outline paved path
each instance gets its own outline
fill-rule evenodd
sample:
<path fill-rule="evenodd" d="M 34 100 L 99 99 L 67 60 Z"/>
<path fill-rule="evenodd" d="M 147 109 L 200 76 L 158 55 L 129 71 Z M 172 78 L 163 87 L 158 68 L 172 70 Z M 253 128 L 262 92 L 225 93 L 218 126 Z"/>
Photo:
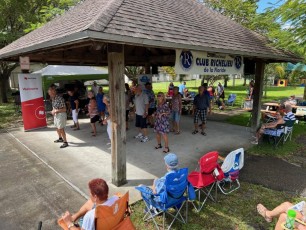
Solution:
<path fill-rule="evenodd" d="M 240 175 L 242 181 L 246 181 L 255 184 L 259 184 L 271 189 L 280 191 L 284 191 L 289 192 L 296 195 L 300 195 L 306 198 L 306 168 L 298 167 L 285 161 L 281 159 L 272 157 L 250 156 L 246 156 L 245 165 Z"/>
<path fill-rule="evenodd" d="M 0 131 L 0 137 L 1 141 L 0 146 L 0 200 L 0 230 L 26 230 L 37 229 L 39 221 L 42 221 L 42 230 L 51 230 L 58 229 L 56 223 L 57 218 L 66 210 L 70 210 L 77 211 L 84 202 L 85 198 L 75 191 L 65 182 L 51 170 L 16 141 L 11 135 Z"/>
<path fill-rule="evenodd" d="M 154 150 L 156 143 L 153 129 L 149 130 L 150 141 L 146 143 L 142 143 L 132 137 L 138 133 L 133 126 L 133 122 L 130 122 L 130 129 L 127 134 L 127 175 L 128 183 L 119 188 L 111 184 L 111 160 L 110 147 L 106 132 L 106 127 L 98 126 L 98 135 L 95 137 L 91 137 L 88 119 L 81 119 L 81 131 L 73 131 L 67 126 L 68 140 L 70 146 L 64 149 L 60 149 L 58 144 L 52 143 L 57 137 L 54 127 L 50 127 L 30 132 L 24 132 L 21 128 L 15 129 L 11 129 L 10 132 L 16 139 L 26 146 L 45 162 L 53 168 L 85 194 L 88 193 L 87 184 L 90 179 L 100 177 L 105 179 L 108 183 L 110 187 L 110 193 L 130 191 L 130 198 L 132 203 L 140 198 L 140 194 L 133 188 L 139 184 L 144 184 L 151 185 L 154 178 L 162 176 L 166 171 L 163 159 L 164 155 L 161 150 Z M 249 145 L 249 136 L 244 127 L 236 126 L 218 122 L 209 121 L 207 127 L 207 137 L 200 134 L 192 135 L 193 125 L 193 118 L 188 116 L 183 116 L 182 121 L 181 135 L 175 135 L 171 133 L 169 137 L 170 151 L 177 153 L 181 167 L 187 167 L 191 170 L 196 168 L 198 159 L 205 153 L 210 151 L 217 150 L 224 154 L 236 148 L 245 147 Z"/>

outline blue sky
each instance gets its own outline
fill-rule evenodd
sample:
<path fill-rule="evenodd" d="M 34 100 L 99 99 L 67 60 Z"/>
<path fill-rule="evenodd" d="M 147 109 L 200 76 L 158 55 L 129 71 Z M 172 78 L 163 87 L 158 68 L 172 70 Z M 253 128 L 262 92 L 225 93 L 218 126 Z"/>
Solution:
<path fill-rule="evenodd" d="M 258 5 L 258 9 L 256 10 L 260 13 L 264 12 L 265 10 L 265 8 L 273 6 L 277 6 L 281 5 L 286 1 L 284 0 L 259 0 Z"/>

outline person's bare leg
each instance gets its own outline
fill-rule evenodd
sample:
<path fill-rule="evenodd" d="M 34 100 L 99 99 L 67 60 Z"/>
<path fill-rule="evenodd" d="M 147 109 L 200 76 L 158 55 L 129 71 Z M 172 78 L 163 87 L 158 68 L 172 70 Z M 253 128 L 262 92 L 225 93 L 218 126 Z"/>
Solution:
<path fill-rule="evenodd" d="M 194 123 L 195 130 L 198 131 L 198 123 Z"/>
<path fill-rule="evenodd" d="M 201 127 L 202 132 L 204 132 L 205 128 L 205 123 L 203 121 Z"/>
<path fill-rule="evenodd" d="M 58 129 L 56 129 L 59 139 L 62 137 L 61 134 L 60 130 Z"/>
<path fill-rule="evenodd" d="M 142 131 L 143 134 L 146 138 L 147 136 L 147 128 L 143 128 Z"/>
<path fill-rule="evenodd" d="M 179 132 L 180 132 L 180 130 L 179 121 L 174 123 L 176 124 L 176 131 Z"/>
<path fill-rule="evenodd" d="M 171 131 L 176 131 L 175 127 L 177 127 L 175 125 L 176 123 L 173 119 L 172 122 L 172 126 Z"/>
<path fill-rule="evenodd" d="M 161 137 L 160 133 L 156 133 L 156 138 L 158 146 L 159 145 L 161 145 Z"/>
<path fill-rule="evenodd" d="M 169 148 L 168 139 L 168 135 L 167 134 L 163 134 L 163 138 L 165 143 L 165 148 Z"/>
<path fill-rule="evenodd" d="M 93 134 L 91 135 L 96 136 L 96 128 L 95 123 L 91 123 L 92 131 L 93 129 Z"/>
<path fill-rule="evenodd" d="M 278 217 L 280 214 L 285 213 L 286 213 L 289 208 L 293 206 L 294 205 L 289 202 L 285 202 L 281 204 L 272 210 L 271 211 L 269 210 L 266 211 L 266 216 L 270 218 Z"/>
<path fill-rule="evenodd" d="M 60 134 L 63 139 L 64 142 L 67 142 L 65 130 L 64 129 L 60 129 Z"/>

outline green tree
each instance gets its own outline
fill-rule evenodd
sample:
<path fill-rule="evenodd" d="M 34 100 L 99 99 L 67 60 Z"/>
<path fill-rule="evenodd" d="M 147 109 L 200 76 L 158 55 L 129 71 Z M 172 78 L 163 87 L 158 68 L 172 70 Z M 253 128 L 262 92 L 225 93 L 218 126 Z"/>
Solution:
<path fill-rule="evenodd" d="M 61 13 L 77 2 L 76 0 L 41 0 L 37 1 L 29 0 L 0 0 L 0 49 L 22 36 L 27 32 L 40 26 L 57 15 Z M 17 65 L 16 63 L 11 63 L 0 61 L 0 102 L 4 103 L 8 102 L 7 94 L 8 88 L 7 89 L 9 77 L 14 69 Z"/>
<path fill-rule="evenodd" d="M 127 75 L 129 79 L 133 81 L 133 80 L 137 80 L 137 76 L 141 74 L 144 74 L 145 73 L 145 69 L 144 67 L 132 66 L 126 66 L 125 69 L 125 75 Z"/>
<path fill-rule="evenodd" d="M 258 0 L 230 0 L 232 1 L 224 0 L 204 0 L 203 3 L 207 6 L 217 11 L 226 16 L 239 23 L 248 28 L 250 28 L 252 24 L 253 20 L 256 15 L 257 4 Z"/>

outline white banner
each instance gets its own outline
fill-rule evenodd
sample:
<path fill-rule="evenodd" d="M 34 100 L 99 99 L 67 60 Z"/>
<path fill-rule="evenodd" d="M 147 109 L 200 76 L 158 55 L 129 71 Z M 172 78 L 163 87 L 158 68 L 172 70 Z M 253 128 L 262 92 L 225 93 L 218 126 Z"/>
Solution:
<path fill-rule="evenodd" d="M 46 117 L 42 89 L 42 80 L 40 74 L 19 74 L 18 76 L 20 93 L 21 101 L 22 113 L 24 128 L 26 130 L 38 129 L 36 128 L 46 127 Z"/>
<path fill-rule="evenodd" d="M 178 74 L 189 74 L 212 75 L 220 75 L 239 74 L 243 74 L 243 56 L 232 56 L 225 54 L 216 54 L 204 52 L 196 51 L 185 51 L 178 49 L 176 51 L 176 55 L 175 72 Z"/>

